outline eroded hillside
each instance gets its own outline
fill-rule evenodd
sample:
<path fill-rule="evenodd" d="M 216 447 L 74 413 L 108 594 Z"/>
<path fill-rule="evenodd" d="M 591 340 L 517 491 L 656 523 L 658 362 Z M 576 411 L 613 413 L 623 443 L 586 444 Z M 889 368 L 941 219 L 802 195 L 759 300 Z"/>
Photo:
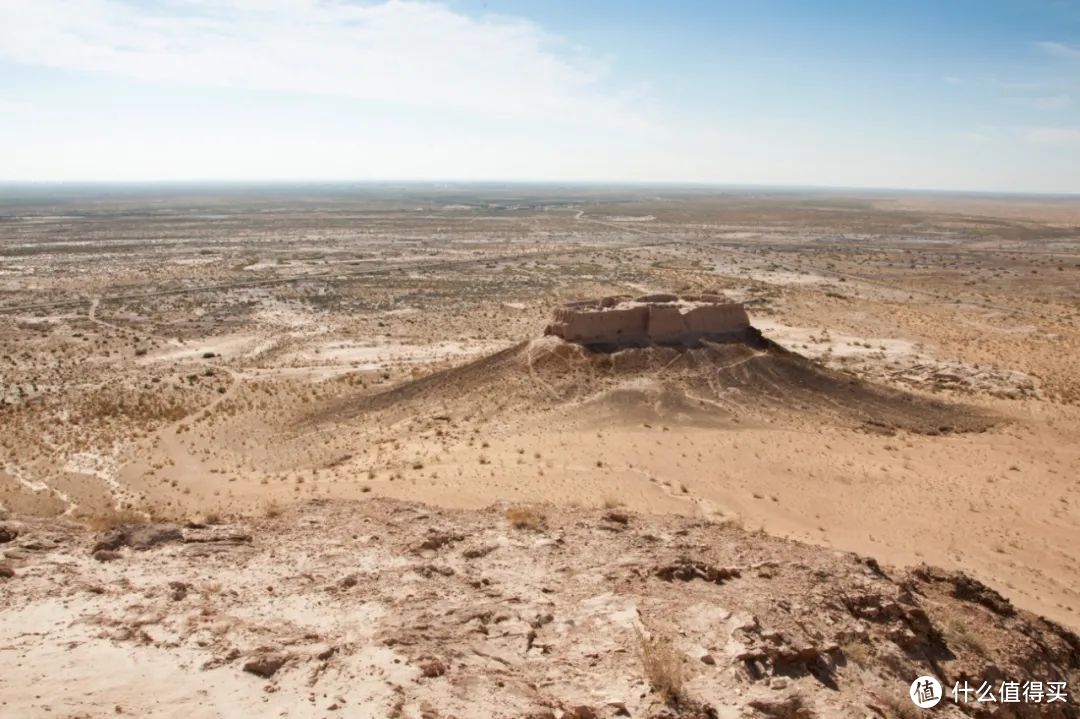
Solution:
<path fill-rule="evenodd" d="M 0 678 L 0 712 L 22 717 L 95 717 L 110 714 L 145 717 L 489 717 L 754 717 L 780 719 L 918 716 L 907 695 L 910 682 L 919 675 L 937 676 L 943 684 L 1036 680 L 1080 686 L 1080 638 L 1058 625 L 1017 609 L 997 592 L 962 574 L 924 566 L 896 570 L 864 557 L 774 538 L 725 523 L 630 513 L 616 507 L 589 510 L 517 505 L 477 511 L 451 511 L 387 500 L 356 502 L 319 500 L 241 523 L 121 524 L 95 533 L 60 519 L 10 518 L 3 522 L 4 578 L 0 580 L 0 638 L 6 667 Z M 994 717 L 1077 717 L 1077 704 L 1069 701 L 994 706 Z M 936 716 L 990 716 L 988 703 L 955 704 L 949 699 L 936 710 Z"/>

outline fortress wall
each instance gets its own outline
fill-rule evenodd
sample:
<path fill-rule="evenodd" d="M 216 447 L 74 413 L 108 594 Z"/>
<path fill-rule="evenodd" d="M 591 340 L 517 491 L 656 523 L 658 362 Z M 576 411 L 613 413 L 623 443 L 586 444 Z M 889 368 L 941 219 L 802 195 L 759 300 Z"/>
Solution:
<path fill-rule="evenodd" d="M 562 307 L 555 312 L 556 322 L 549 327 L 549 332 L 557 335 L 568 341 L 579 342 L 643 342 L 647 340 L 647 330 L 649 314 L 649 307 L 642 306 L 623 309 L 610 309 L 602 311 L 584 311 Z"/>
<path fill-rule="evenodd" d="M 679 310 L 677 306 L 670 305 L 666 306 L 649 306 L 648 336 L 650 341 L 660 343 L 680 342 L 688 333 L 688 328 L 684 316 Z"/>
<path fill-rule="evenodd" d="M 744 331 L 750 327 L 750 320 L 742 304 L 730 303 L 728 304 L 709 304 L 696 307 L 684 316 L 688 331 L 699 334 L 720 334 Z"/>
<path fill-rule="evenodd" d="M 743 306 L 714 296 L 695 298 L 696 303 L 690 304 L 690 298 L 679 298 L 674 295 L 651 295 L 632 301 L 614 297 L 571 303 L 555 310 L 555 322 L 548 326 L 547 333 L 557 335 L 568 341 L 589 344 L 637 345 L 652 343 L 695 343 L 704 338 L 717 338 L 741 334 L 750 328 L 749 318 Z"/>
<path fill-rule="evenodd" d="M 652 294 L 639 297 L 634 301 L 641 303 L 671 303 L 679 300 L 679 296 L 672 294 Z"/>

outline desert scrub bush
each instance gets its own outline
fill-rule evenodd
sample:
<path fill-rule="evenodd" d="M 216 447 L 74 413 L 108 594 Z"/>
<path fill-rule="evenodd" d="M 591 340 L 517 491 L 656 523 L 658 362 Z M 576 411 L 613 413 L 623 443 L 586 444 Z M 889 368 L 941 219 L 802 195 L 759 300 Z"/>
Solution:
<path fill-rule="evenodd" d="M 947 645 L 951 647 L 961 646 L 984 658 L 989 657 L 989 651 L 985 643 L 962 622 L 958 620 L 952 620 L 946 624 L 942 633 Z"/>
<path fill-rule="evenodd" d="M 524 529 L 535 531 L 541 529 L 544 523 L 544 516 L 536 510 L 528 507 L 517 506 L 508 508 L 505 515 L 511 526 L 516 529 Z"/>
<path fill-rule="evenodd" d="M 146 514 L 129 509 L 109 509 L 93 514 L 83 515 L 80 519 L 87 527 L 96 532 L 105 532 L 120 526 L 135 524 L 145 524 L 151 520 Z"/>
<path fill-rule="evenodd" d="M 685 681 L 685 670 L 684 655 L 676 649 L 669 638 L 658 634 L 649 637 L 640 629 L 636 629 L 639 656 L 645 676 L 652 689 L 660 694 L 668 704 L 677 704 L 684 699 L 683 688 Z"/>
<path fill-rule="evenodd" d="M 865 667 L 871 665 L 871 653 L 869 647 L 859 642 L 852 641 L 841 644 L 841 650 L 846 660 L 852 662 L 861 667 Z"/>
<path fill-rule="evenodd" d="M 889 695 L 887 696 L 877 697 L 887 719 L 917 719 L 920 715 L 909 702 L 906 697 L 900 698 Z"/>

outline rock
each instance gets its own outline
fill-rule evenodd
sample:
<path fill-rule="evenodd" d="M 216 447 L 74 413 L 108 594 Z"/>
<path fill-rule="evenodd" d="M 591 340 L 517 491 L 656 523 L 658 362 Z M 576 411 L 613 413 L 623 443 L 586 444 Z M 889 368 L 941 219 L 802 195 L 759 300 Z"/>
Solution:
<path fill-rule="evenodd" d="M 180 526 L 172 524 L 129 524 L 117 527 L 103 534 L 95 544 L 92 551 L 96 552 L 100 550 L 114 551 L 125 546 L 138 550 L 143 551 L 164 543 L 183 540 Z"/>
<path fill-rule="evenodd" d="M 244 544 L 252 542 L 251 533 L 242 527 L 226 527 L 215 526 L 195 529 L 187 529 L 182 532 L 181 540 L 185 543 L 211 543 Z"/>
<path fill-rule="evenodd" d="M 583 705 L 578 705 L 568 710 L 564 717 L 567 719 L 597 719 L 597 714 L 595 710 L 590 707 Z"/>
<path fill-rule="evenodd" d="M 248 659 L 243 666 L 243 671 L 250 673 L 263 678 L 271 678 L 288 660 L 288 655 L 278 652 L 268 652 L 258 654 Z"/>
<path fill-rule="evenodd" d="M 414 552 L 431 551 L 437 550 L 448 544 L 460 541 L 464 539 L 464 535 L 452 533 L 435 532 L 431 534 L 422 542 L 414 548 Z"/>
<path fill-rule="evenodd" d="M 812 719 L 817 715 L 807 707 L 801 697 L 794 695 L 781 699 L 773 700 L 752 700 L 747 705 L 763 716 L 772 719 Z"/>
<path fill-rule="evenodd" d="M 484 546 L 467 549 L 462 552 L 462 556 L 467 559 L 474 559 L 481 558 L 489 554 L 498 548 L 497 545 L 484 545 Z"/>
<path fill-rule="evenodd" d="M 683 581 L 689 581 L 693 579 L 700 579 L 714 583 L 720 584 L 731 578 L 737 578 L 741 576 L 740 570 L 736 568 L 718 568 L 703 562 L 698 562 L 683 558 L 668 565 L 662 566 L 656 570 L 656 575 L 662 579 L 669 581 L 677 579 Z"/>
<path fill-rule="evenodd" d="M 422 662 L 420 665 L 421 672 L 424 677 L 431 678 L 442 676 L 446 673 L 447 669 L 446 665 L 440 659 L 429 659 Z"/>
<path fill-rule="evenodd" d="M 18 537 L 19 533 L 16 528 L 7 524 L 0 525 L 0 543 L 7 543 L 12 541 Z"/>
<path fill-rule="evenodd" d="M 715 666 L 716 662 L 715 658 L 710 654 L 706 653 L 700 657 L 700 661 L 705 664 L 711 666 Z"/>
<path fill-rule="evenodd" d="M 604 516 L 605 520 L 616 524 L 625 525 L 629 524 L 629 517 L 626 513 L 615 511 L 609 511 Z"/>
<path fill-rule="evenodd" d="M 930 584 L 943 583 L 951 586 L 951 595 L 959 599 L 979 604 L 989 609 L 999 616 L 1008 617 L 1014 616 L 1016 612 L 1010 601 L 994 590 L 961 572 L 945 570 L 924 565 L 911 570 L 911 577 Z"/>
<path fill-rule="evenodd" d="M 99 549 L 94 551 L 92 555 L 95 560 L 102 562 L 114 561 L 122 558 L 122 555 L 117 551 L 106 549 Z"/>
<path fill-rule="evenodd" d="M 14 569 L 10 565 L 6 563 L 0 563 L 0 578 L 8 579 L 9 578 L 13 578 L 15 575 Z"/>
<path fill-rule="evenodd" d="M 426 578 L 430 578 L 436 575 L 447 577 L 457 574 L 451 567 L 437 565 L 429 563 L 423 565 L 419 565 L 413 568 L 417 573 Z"/>
<path fill-rule="evenodd" d="M 57 546 L 56 542 L 45 538 L 26 538 L 18 543 L 19 548 L 31 551 L 49 551 L 55 549 Z"/>
<path fill-rule="evenodd" d="M 178 581 L 171 581 L 168 585 L 170 589 L 170 598 L 174 601 L 181 601 L 186 597 L 191 588 L 191 585 Z"/>

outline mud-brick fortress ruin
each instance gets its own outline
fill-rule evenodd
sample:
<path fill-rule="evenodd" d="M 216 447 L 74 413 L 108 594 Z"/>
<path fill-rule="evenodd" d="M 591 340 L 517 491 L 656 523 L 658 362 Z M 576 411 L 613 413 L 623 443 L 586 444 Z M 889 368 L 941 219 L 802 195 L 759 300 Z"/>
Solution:
<path fill-rule="evenodd" d="M 555 321 L 547 327 L 545 334 L 555 335 L 567 341 L 586 345 L 624 347 L 644 346 L 654 344 L 696 346 L 701 340 L 726 341 L 743 338 L 752 327 L 743 305 L 716 295 L 693 295 L 653 294 L 634 299 L 627 296 L 616 296 L 570 303 L 555 310 Z"/>

